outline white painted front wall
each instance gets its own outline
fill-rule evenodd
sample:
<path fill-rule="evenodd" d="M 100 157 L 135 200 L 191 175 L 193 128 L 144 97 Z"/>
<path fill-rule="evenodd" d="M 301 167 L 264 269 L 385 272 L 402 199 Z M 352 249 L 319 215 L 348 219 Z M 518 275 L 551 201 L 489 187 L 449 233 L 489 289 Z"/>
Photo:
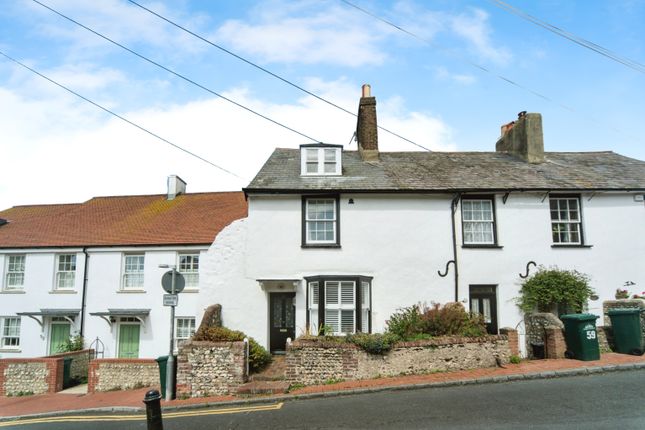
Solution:
<path fill-rule="evenodd" d="M 159 268 L 159 264 L 178 265 L 178 253 L 197 253 L 201 256 L 205 254 L 205 247 L 160 248 L 150 247 L 146 248 L 90 248 L 85 319 L 85 342 L 87 346 L 98 337 L 105 346 L 105 358 L 117 357 L 118 350 L 118 324 L 113 324 L 112 329 L 101 317 L 88 315 L 93 312 L 103 312 L 109 309 L 150 309 L 150 315 L 145 318 L 140 330 L 139 358 L 153 358 L 168 354 L 170 343 L 170 308 L 162 305 L 163 292 L 161 285 L 161 276 L 169 269 Z M 11 250 L 0 254 L 0 266 L 4 280 L 6 268 L 5 257 L 11 253 L 26 255 L 25 284 L 22 293 L 0 292 L 0 317 L 15 316 L 17 312 L 36 312 L 42 309 L 81 309 L 84 262 L 84 255 L 81 249 L 76 248 L 72 250 Z M 47 355 L 49 350 L 50 318 L 46 318 L 43 331 L 37 322 L 26 316 L 21 316 L 20 346 L 18 350 L 0 350 L 0 358 L 38 357 Z M 55 254 L 76 252 L 76 286 L 73 291 L 61 293 L 54 290 L 55 265 Z M 123 255 L 144 253 L 144 288 L 136 292 L 123 292 L 121 288 L 123 269 Z M 176 309 L 176 317 L 195 317 L 195 310 L 198 306 L 200 293 L 196 290 L 186 290 L 179 295 L 179 303 Z M 74 335 L 80 331 L 80 317 L 77 317 L 71 331 Z"/>
<path fill-rule="evenodd" d="M 384 331 L 388 317 L 399 308 L 422 302 L 446 303 L 454 300 L 454 267 L 445 278 L 437 274 L 453 257 L 450 206 L 451 195 L 399 195 L 343 194 L 340 200 L 340 249 L 305 249 L 301 247 L 301 196 L 249 196 L 249 215 L 247 219 L 235 222 L 220 233 L 204 260 L 202 278 L 204 305 L 221 303 L 224 325 L 246 332 L 268 347 L 268 296 L 257 280 L 301 280 L 296 289 L 296 336 L 305 332 L 306 310 L 304 277 L 316 275 L 363 275 L 372 277 L 372 331 Z M 470 285 L 497 285 L 498 327 L 520 327 L 522 317 L 514 301 L 529 260 L 548 267 L 556 265 L 562 269 L 575 269 L 590 276 L 592 286 L 601 298 L 589 304 L 589 311 L 601 316 L 601 302 L 613 298 L 615 290 L 628 281 L 636 282 L 634 293 L 645 289 L 645 276 L 642 270 L 645 251 L 645 206 L 628 193 L 583 194 L 581 198 L 584 238 L 590 248 L 552 248 L 549 200 L 543 193 L 512 193 L 504 204 L 501 195 L 495 197 L 498 243 L 501 249 L 467 249 L 461 247 L 461 208 L 456 213 L 457 248 L 459 265 L 459 300 L 467 303 Z M 284 283 L 285 292 L 290 290 L 290 283 Z M 201 317 L 202 305 L 196 312 Z"/>

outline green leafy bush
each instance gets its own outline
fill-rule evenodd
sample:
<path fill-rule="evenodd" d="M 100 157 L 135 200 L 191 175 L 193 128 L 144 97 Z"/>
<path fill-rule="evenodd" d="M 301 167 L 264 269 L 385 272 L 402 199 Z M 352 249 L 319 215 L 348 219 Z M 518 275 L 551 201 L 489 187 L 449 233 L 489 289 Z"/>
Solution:
<path fill-rule="evenodd" d="M 394 344 L 399 341 L 399 337 L 392 333 L 377 334 L 357 333 L 346 336 L 347 342 L 353 343 L 361 348 L 365 351 L 372 354 L 383 354 L 391 350 Z"/>
<path fill-rule="evenodd" d="M 521 310 L 525 312 L 532 312 L 536 310 L 543 312 L 549 312 L 560 305 L 578 312 L 582 311 L 586 305 L 589 297 L 595 293 L 588 284 L 589 280 L 588 276 L 575 271 L 561 270 L 557 268 L 547 269 L 541 266 L 538 271 L 523 283 L 517 303 Z"/>
<path fill-rule="evenodd" d="M 521 361 L 521 357 L 520 357 L 516 355 L 511 355 L 509 361 L 513 364 L 519 364 Z"/>
<path fill-rule="evenodd" d="M 461 303 L 448 303 L 443 306 L 434 302 L 431 307 L 423 309 L 421 317 L 423 324 L 423 332 L 435 336 L 444 336 L 448 335 L 474 337 L 482 336 L 487 334 L 485 324 L 482 316 L 478 314 L 472 314 L 466 311 L 464 307 Z"/>
<path fill-rule="evenodd" d="M 423 325 L 421 317 L 420 305 L 414 305 L 412 306 L 398 309 L 398 311 L 390 316 L 390 318 L 386 323 L 388 332 L 398 336 L 402 339 L 408 340 L 419 334 L 423 334 Z"/>
<path fill-rule="evenodd" d="M 62 344 L 58 347 L 57 352 L 60 353 L 70 352 L 83 350 L 84 346 L 84 340 L 82 336 L 76 335 L 77 336 L 72 336 L 68 339 Z"/>
<path fill-rule="evenodd" d="M 390 317 L 387 323 L 387 331 L 398 336 L 404 340 L 419 340 L 434 336 L 444 336 L 449 335 L 475 337 L 486 335 L 486 329 L 483 319 L 480 315 L 471 314 L 465 310 L 461 303 L 449 303 L 443 306 L 434 303 L 429 307 L 422 305 L 415 305 L 401 309 Z"/>
<path fill-rule="evenodd" d="M 258 372 L 271 362 L 271 356 L 269 352 L 252 338 L 247 336 L 242 332 L 229 329 L 225 327 L 206 327 L 197 331 L 193 337 L 193 340 L 198 341 L 225 342 L 243 341 L 246 336 L 249 340 L 249 367 L 251 372 Z"/>

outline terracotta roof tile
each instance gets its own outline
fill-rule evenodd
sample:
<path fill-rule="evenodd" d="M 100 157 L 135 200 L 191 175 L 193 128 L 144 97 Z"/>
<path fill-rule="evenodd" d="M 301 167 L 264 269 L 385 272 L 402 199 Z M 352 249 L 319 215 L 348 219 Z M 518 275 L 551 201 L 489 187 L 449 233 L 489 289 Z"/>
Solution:
<path fill-rule="evenodd" d="M 247 216 L 247 204 L 243 193 L 238 192 L 182 194 L 170 201 L 164 195 L 97 197 L 80 204 L 17 206 L 0 212 L 0 218 L 9 221 L 0 227 L 0 248 L 88 246 L 210 244 L 221 230 L 233 221 Z"/>

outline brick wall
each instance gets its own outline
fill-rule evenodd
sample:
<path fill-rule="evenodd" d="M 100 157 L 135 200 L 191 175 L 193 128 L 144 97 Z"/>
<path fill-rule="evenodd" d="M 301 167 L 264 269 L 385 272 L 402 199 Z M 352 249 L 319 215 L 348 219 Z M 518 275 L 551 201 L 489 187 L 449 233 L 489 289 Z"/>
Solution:
<path fill-rule="evenodd" d="M 88 372 L 90 357 L 94 352 L 94 350 L 86 349 L 85 350 L 75 351 L 56 354 L 49 357 L 54 358 L 72 358 L 70 373 L 70 378 L 77 380 L 83 379 L 88 377 Z"/>
<path fill-rule="evenodd" d="M 0 359 L 0 396 L 13 396 L 23 394 L 33 394 L 54 393 L 63 390 L 63 367 L 64 363 L 62 358 L 34 358 L 28 359 L 17 358 L 13 359 Z"/>
<path fill-rule="evenodd" d="M 395 376 L 405 374 L 421 374 L 446 371 L 490 367 L 496 366 L 498 360 L 502 363 L 508 363 L 511 353 L 511 348 L 507 335 L 476 338 L 445 337 L 424 341 L 398 343 L 391 351 L 383 355 L 369 354 L 353 344 L 319 341 L 296 341 L 287 346 L 287 370 L 286 377 L 289 382 L 308 385 L 324 383 L 331 380 L 345 380 L 374 378 L 384 376 Z"/>
<path fill-rule="evenodd" d="M 88 383 L 88 392 L 114 391 L 145 387 L 159 387 L 160 383 L 159 368 L 155 359 L 96 359 L 89 362 Z"/>
<path fill-rule="evenodd" d="M 514 329 L 508 327 L 500 328 L 500 334 L 507 337 L 509 343 L 509 347 L 511 355 L 520 356 L 519 339 L 518 332 Z"/>
<path fill-rule="evenodd" d="M 565 358 L 565 352 L 567 348 L 563 329 L 559 328 L 550 327 L 545 329 L 546 342 L 545 345 L 545 359 L 554 359 Z"/>
<path fill-rule="evenodd" d="M 200 397 L 235 393 L 238 386 L 247 381 L 246 366 L 246 350 L 244 342 L 223 342 L 189 341 L 181 346 L 177 359 L 177 397 Z"/>
<path fill-rule="evenodd" d="M 545 357 L 548 349 L 547 340 L 547 329 L 557 329 L 562 330 L 564 325 L 557 316 L 551 313 L 533 313 L 525 315 L 526 343 L 527 356 L 532 359 L 535 358 L 532 345 L 536 345 L 544 347 Z"/>

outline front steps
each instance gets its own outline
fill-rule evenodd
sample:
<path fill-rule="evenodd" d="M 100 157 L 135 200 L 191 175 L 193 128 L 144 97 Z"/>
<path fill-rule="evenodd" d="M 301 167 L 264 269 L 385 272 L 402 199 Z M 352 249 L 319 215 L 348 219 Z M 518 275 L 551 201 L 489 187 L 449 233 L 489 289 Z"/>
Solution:
<path fill-rule="evenodd" d="M 286 363 L 284 355 L 274 355 L 270 364 L 261 372 L 250 376 L 250 381 L 238 387 L 237 394 L 243 396 L 248 395 L 271 394 L 283 394 L 287 392 L 290 384 L 285 381 Z"/>

